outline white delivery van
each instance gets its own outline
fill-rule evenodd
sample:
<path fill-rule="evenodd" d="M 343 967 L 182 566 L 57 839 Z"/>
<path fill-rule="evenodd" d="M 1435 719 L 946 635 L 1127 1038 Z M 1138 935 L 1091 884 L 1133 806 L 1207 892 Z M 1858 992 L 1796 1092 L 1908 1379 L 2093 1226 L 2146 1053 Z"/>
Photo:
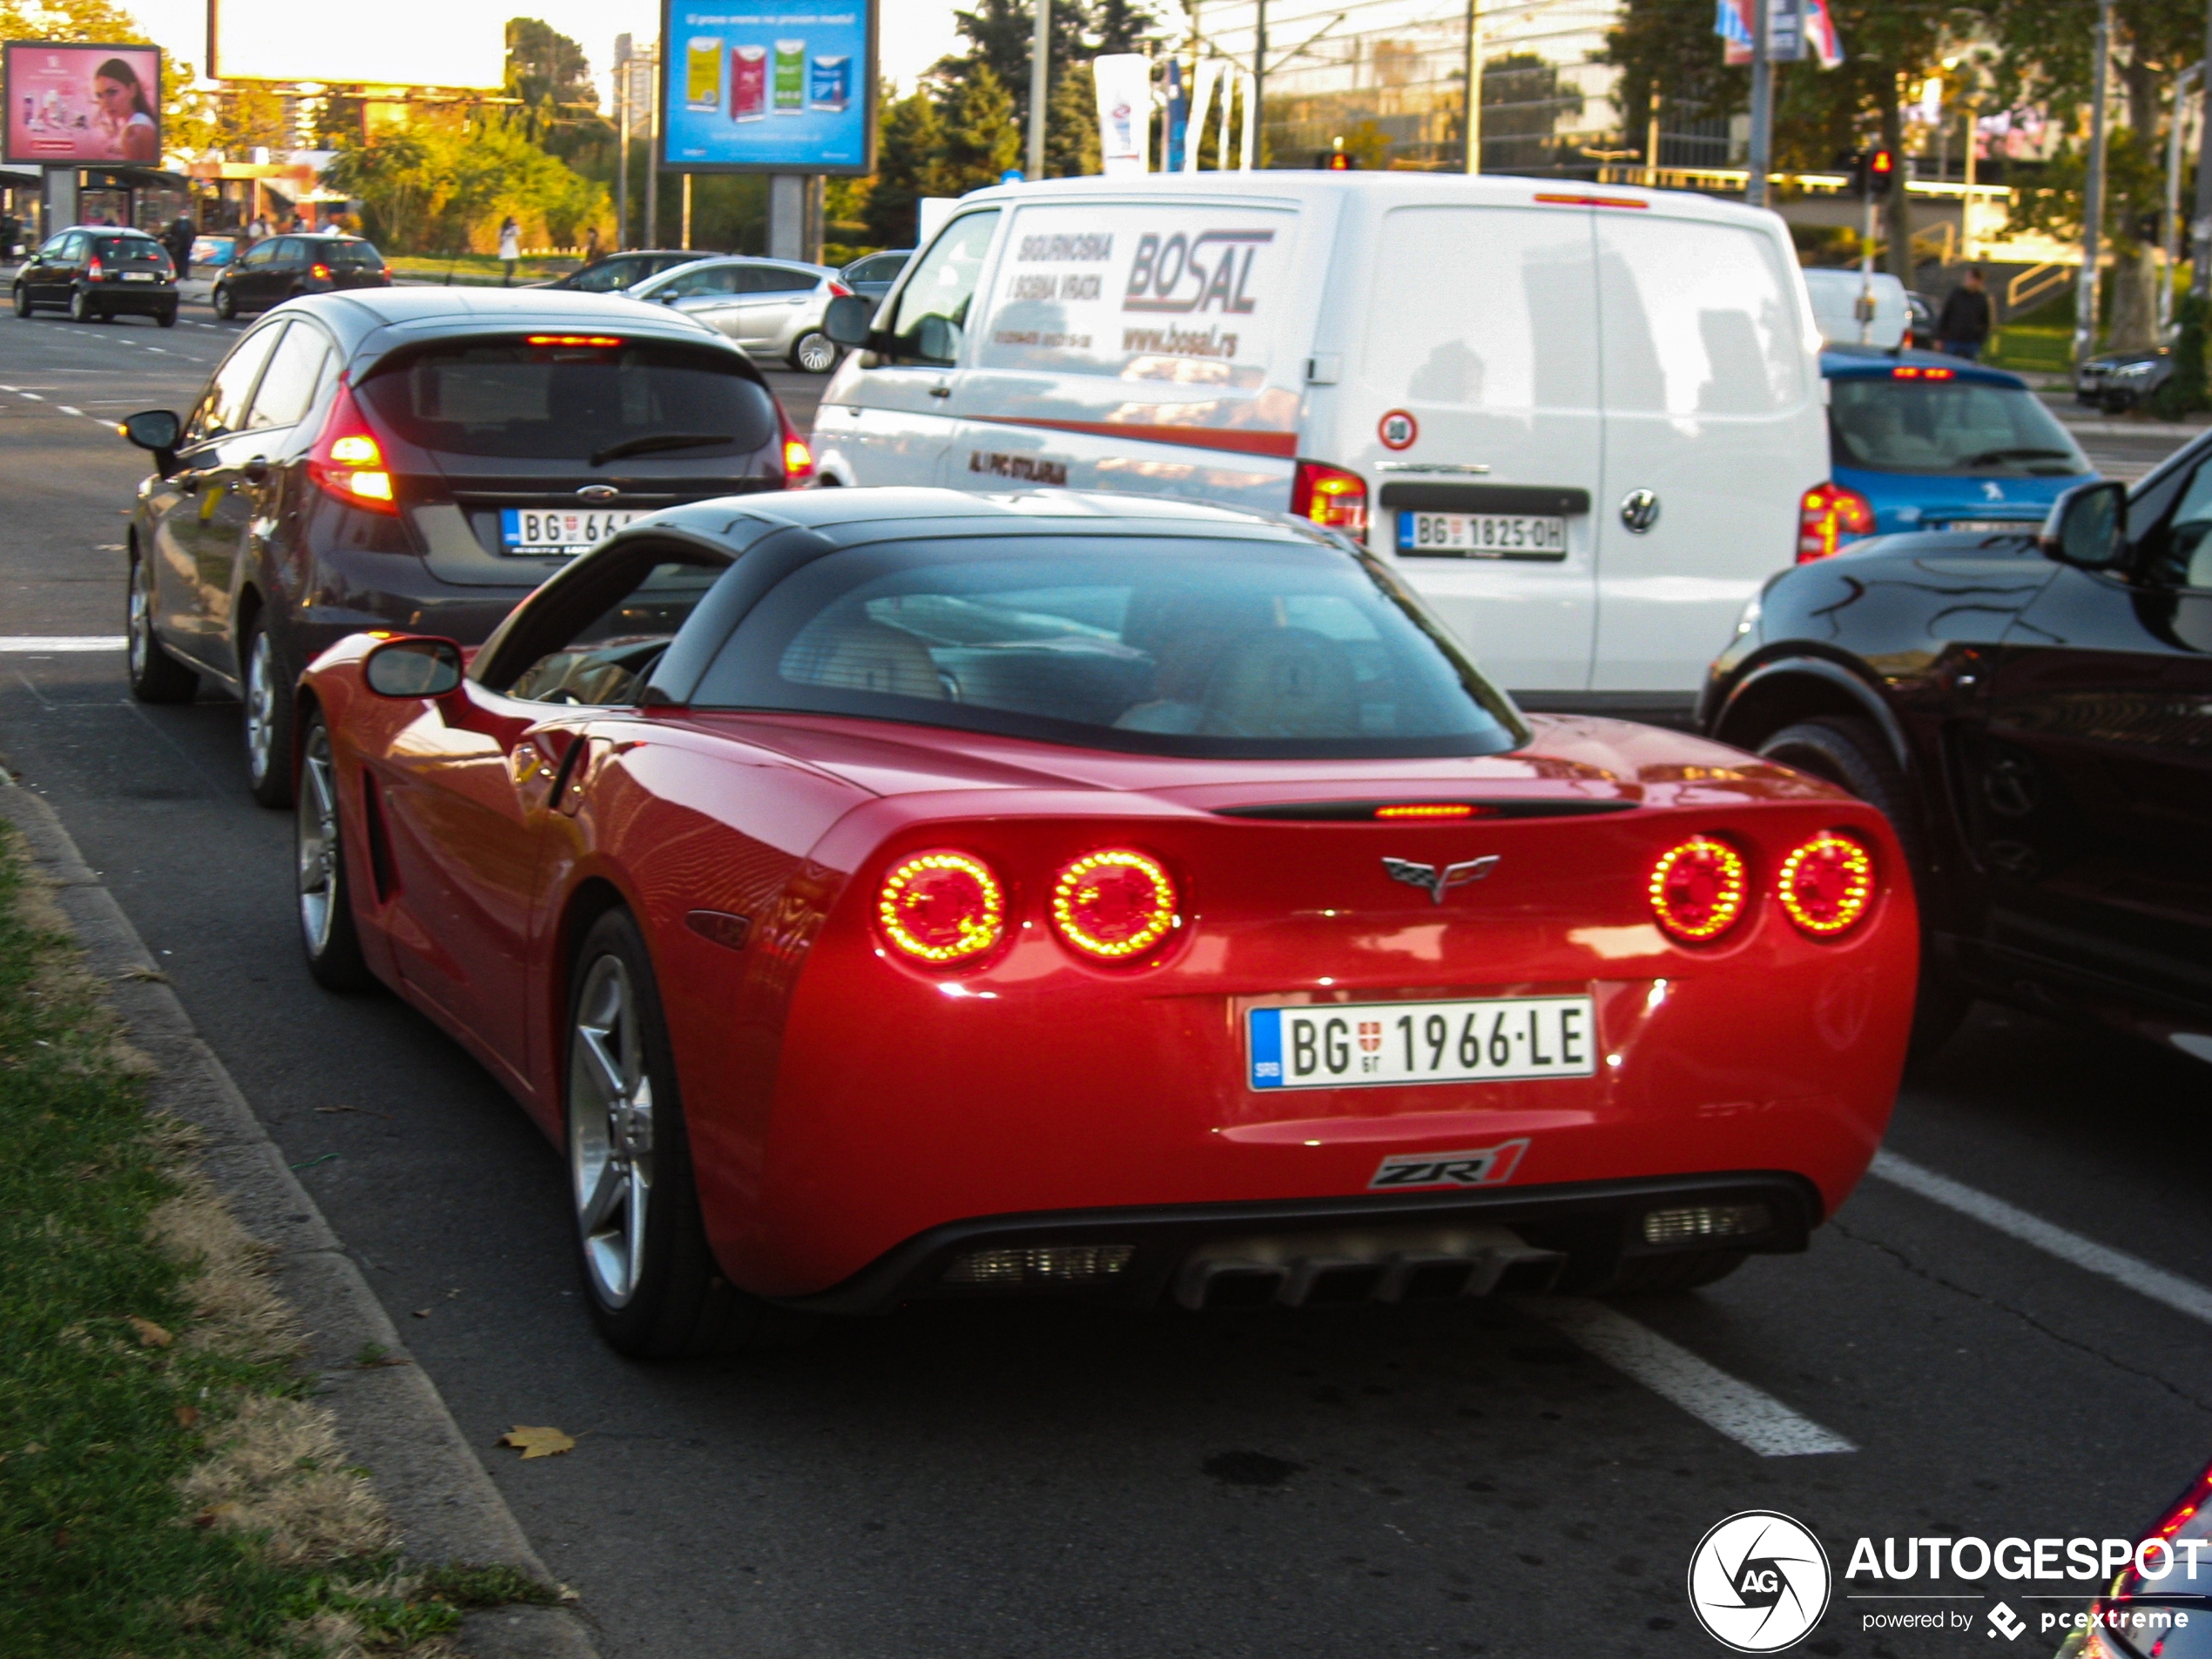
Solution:
<path fill-rule="evenodd" d="M 1426 596 L 1498 680 L 1537 708 L 1680 715 L 1757 586 L 1795 556 L 1802 496 L 1829 475 L 1827 437 L 1813 323 L 1786 231 L 1778 217 L 1692 195 L 1500 176 L 1266 172 L 1045 181 L 971 194 L 883 300 L 868 338 L 826 388 L 813 435 L 824 484 L 940 484 L 986 491 L 1037 486 L 1148 492 L 1304 515 L 1359 535 Z"/>

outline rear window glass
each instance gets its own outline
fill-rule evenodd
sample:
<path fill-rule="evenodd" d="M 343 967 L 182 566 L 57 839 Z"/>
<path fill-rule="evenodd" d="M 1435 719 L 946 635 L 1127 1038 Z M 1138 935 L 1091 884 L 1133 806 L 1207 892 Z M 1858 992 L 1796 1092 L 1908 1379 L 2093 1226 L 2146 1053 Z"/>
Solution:
<path fill-rule="evenodd" d="M 137 237 L 104 237 L 96 239 L 93 252 L 105 262 L 165 266 L 169 261 L 167 253 L 159 243 L 149 238 Z"/>
<path fill-rule="evenodd" d="M 734 361 L 725 362 L 682 346 L 639 342 L 612 347 L 533 346 L 522 341 L 482 341 L 431 349 L 374 374 L 361 389 L 374 414 L 408 442 L 435 451 L 481 456 L 585 459 L 653 440 L 698 439 L 703 442 L 624 448 L 625 455 L 703 457 L 756 451 L 777 438 L 778 424 L 772 397 Z"/>
<path fill-rule="evenodd" d="M 1981 381 L 1898 380 L 1884 377 L 1838 378 L 1831 382 L 1830 419 L 1833 462 L 1838 466 L 1892 472 L 2020 475 L 2070 475 L 2088 472 L 2089 465 L 2071 436 L 2029 390 Z"/>
<path fill-rule="evenodd" d="M 335 268 L 381 268 L 384 264 L 383 257 L 374 246 L 364 240 L 308 244 L 309 251 L 319 262 Z"/>
<path fill-rule="evenodd" d="M 830 554 L 787 576 L 753 608 L 694 693 L 695 705 L 862 715 L 1110 749 L 1221 758 L 1377 757 L 1496 753 L 1522 741 L 1516 718 L 1438 624 L 1380 567 L 1336 549 L 1273 541 L 1017 536 L 870 546 Z"/>

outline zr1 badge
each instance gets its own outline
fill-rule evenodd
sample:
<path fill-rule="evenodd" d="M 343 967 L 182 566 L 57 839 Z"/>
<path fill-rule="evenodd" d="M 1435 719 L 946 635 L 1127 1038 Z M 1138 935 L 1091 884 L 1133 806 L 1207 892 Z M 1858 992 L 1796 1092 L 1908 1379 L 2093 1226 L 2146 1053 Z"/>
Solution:
<path fill-rule="evenodd" d="M 1524 1138 L 1509 1141 L 1487 1149 L 1385 1157 L 1369 1184 L 1370 1190 L 1388 1189 L 1400 1190 L 1466 1187 L 1504 1184 L 1512 1178 L 1530 1143 Z"/>

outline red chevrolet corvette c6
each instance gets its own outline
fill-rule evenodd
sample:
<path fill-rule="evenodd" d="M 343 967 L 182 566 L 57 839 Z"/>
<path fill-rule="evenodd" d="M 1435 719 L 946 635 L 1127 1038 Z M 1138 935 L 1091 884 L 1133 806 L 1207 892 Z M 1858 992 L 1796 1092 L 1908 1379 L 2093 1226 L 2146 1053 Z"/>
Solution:
<path fill-rule="evenodd" d="M 449 641 L 363 633 L 324 654 L 300 685 L 300 913 L 312 970 L 338 988 L 381 980 L 466 1044 L 568 1152 L 583 1275 L 602 1332 L 625 1352 L 663 1354 L 745 1342 L 777 1307 L 867 1312 L 927 1298 L 1064 1294 L 1191 1307 L 1477 1295 L 1503 1287 L 1664 1288 L 1706 1283 L 1756 1251 L 1797 1251 L 1865 1170 L 1892 1108 L 1913 1001 L 1918 924 L 1899 845 L 1880 813 L 1817 781 L 1695 738 L 1616 722 L 1521 715 L 1379 559 L 1293 522 L 1132 497 L 851 489 L 699 503 L 644 519 L 545 583 L 467 664 Z"/>

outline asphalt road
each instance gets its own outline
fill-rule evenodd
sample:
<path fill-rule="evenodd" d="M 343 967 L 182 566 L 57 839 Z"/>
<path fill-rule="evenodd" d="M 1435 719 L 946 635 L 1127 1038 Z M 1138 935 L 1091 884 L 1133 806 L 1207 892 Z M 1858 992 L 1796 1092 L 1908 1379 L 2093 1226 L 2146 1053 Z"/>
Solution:
<path fill-rule="evenodd" d="M 919 1659 L 1716 1653 L 1686 1606 L 1683 1575 L 1699 1536 L 1733 1511 L 1777 1508 L 1814 1527 L 1836 1558 L 1838 1597 L 1809 1650 L 1824 1656 L 2052 1651 L 2056 1637 L 1866 1631 L 1865 1613 L 1903 1604 L 1980 1609 L 2001 1588 L 2025 1611 L 2080 1604 L 2078 1584 L 1936 1586 L 1984 1598 L 1918 1605 L 1844 1600 L 1886 1588 L 1839 1576 L 1857 1535 L 2131 1536 L 2212 1453 L 2208 1323 L 1890 1180 L 1871 1179 L 1802 1258 L 1764 1258 L 1703 1293 L 1621 1304 L 1617 1368 L 1567 1340 L 1546 1304 L 1205 1318 L 961 1309 L 834 1326 L 811 1345 L 766 1359 L 635 1365 L 598 1345 L 577 1300 L 561 1164 L 520 1112 L 452 1043 L 388 995 L 334 998 L 310 983 L 293 944 L 287 819 L 247 800 L 233 703 L 147 709 L 127 699 L 119 651 L 67 651 L 0 638 L 0 759 L 52 803 L 171 974 L 186 1006 L 347 1241 L 549 1563 L 582 1595 L 610 1659 Z M 2212 1284 L 2210 1073 L 2182 1058 L 1985 1008 L 1960 1039 L 1906 1080 L 1890 1147 L 1912 1162 L 2200 1286 Z M 0 637 L 119 634 L 123 511 L 141 466 L 100 421 L 137 407 L 186 407 L 227 334 L 189 314 L 185 327 L 0 320 Z M 1856 1449 L 1764 1457 L 1710 1421 L 1744 1401 Z M 579 1437 L 573 1454 L 523 1464 L 491 1444 L 513 1424 L 554 1424 Z"/>

